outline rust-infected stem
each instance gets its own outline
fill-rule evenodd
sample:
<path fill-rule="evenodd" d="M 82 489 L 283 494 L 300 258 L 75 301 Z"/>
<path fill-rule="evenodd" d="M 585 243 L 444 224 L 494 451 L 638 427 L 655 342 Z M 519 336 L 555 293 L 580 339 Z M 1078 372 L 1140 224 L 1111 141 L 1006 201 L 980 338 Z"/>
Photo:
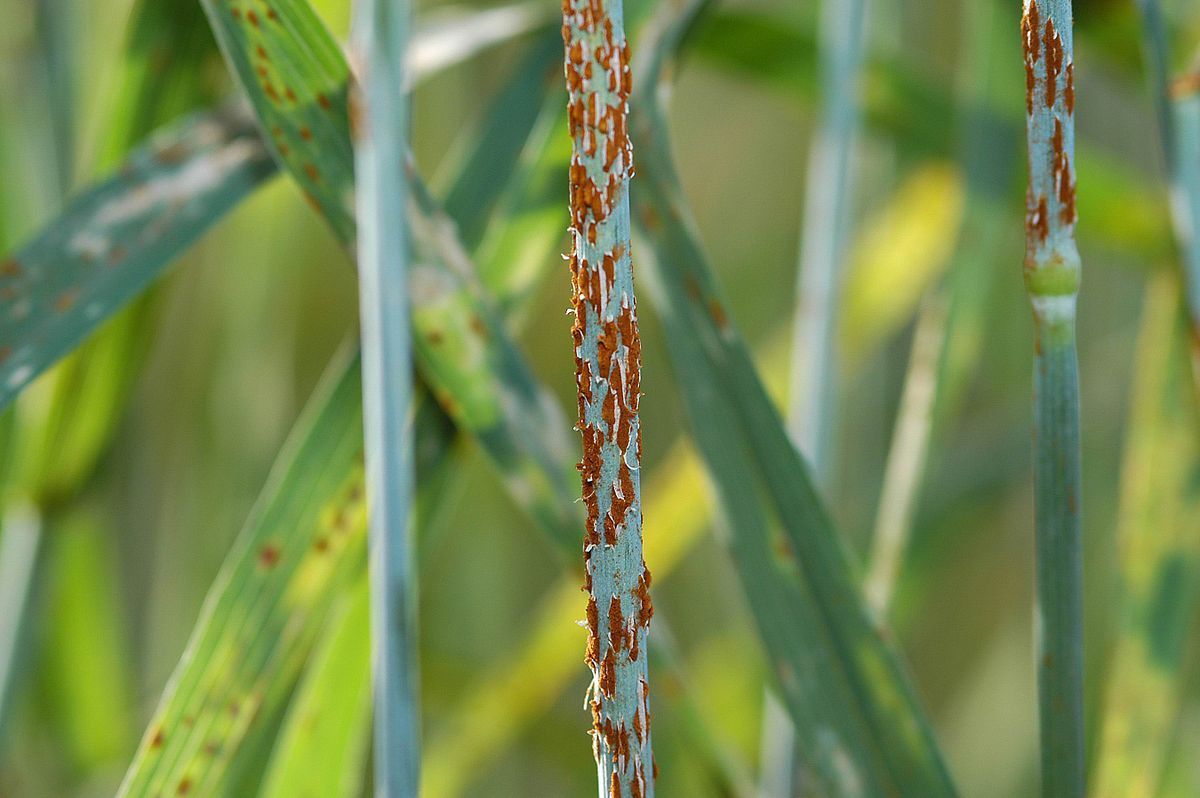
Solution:
<path fill-rule="evenodd" d="M 572 244 L 571 262 L 579 429 L 583 438 L 583 456 L 579 466 L 587 515 L 584 543 L 589 638 L 586 659 L 593 674 L 590 697 L 600 798 L 643 798 L 654 795 L 654 779 L 651 747 L 646 635 L 653 610 L 649 594 L 650 576 L 642 557 L 640 476 L 641 439 L 638 415 L 640 396 L 640 342 L 633 286 L 628 189 L 633 166 L 626 124 L 631 78 L 620 0 L 564 0 L 563 6 L 569 121 L 573 150 L 569 176 Z"/>

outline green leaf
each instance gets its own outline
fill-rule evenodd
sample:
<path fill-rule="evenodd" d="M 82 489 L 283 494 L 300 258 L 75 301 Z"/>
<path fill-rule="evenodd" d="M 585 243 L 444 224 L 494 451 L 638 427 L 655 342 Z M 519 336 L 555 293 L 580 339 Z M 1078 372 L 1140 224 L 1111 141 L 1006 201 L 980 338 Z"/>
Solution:
<path fill-rule="evenodd" d="M 148 143 L 134 151 L 119 174 L 75 198 L 60 217 L 31 242 L 0 264 L 0 408 L 10 402 L 31 380 L 80 343 L 102 321 L 143 290 L 169 262 L 275 170 L 249 120 L 239 111 L 227 109 L 195 115 L 155 135 Z"/>
<path fill-rule="evenodd" d="M 1174 275 L 1161 274 L 1149 285 L 1144 306 L 1141 336 L 1137 351 L 1130 421 L 1122 469 L 1118 538 L 1123 587 L 1118 635 L 1112 659 L 1094 787 L 1096 796 L 1154 795 L 1164 767 L 1186 681 L 1188 639 L 1200 600 L 1200 555 L 1195 522 L 1200 505 L 1195 476 L 1200 459 L 1200 433 L 1190 371 L 1187 331 L 1181 314 L 1180 291 Z"/>
<path fill-rule="evenodd" d="M 196 625 L 191 643 L 161 701 L 157 717 L 187 718 L 198 706 L 222 704 L 235 689 L 214 675 L 223 667 L 221 660 L 196 652 L 200 643 L 219 633 L 214 627 L 223 622 L 223 615 L 207 611 Z M 248 751 L 259 750 L 272 731 L 270 719 L 277 716 L 296 677 L 305 646 L 292 657 L 274 659 L 241 680 L 253 677 L 259 685 L 278 684 L 284 687 L 266 696 L 260 713 L 249 722 L 229 731 L 222 744 L 240 762 Z M 454 432 L 432 401 L 417 403 L 416 442 L 417 469 L 421 485 L 417 504 L 418 516 L 436 514 L 433 504 L 443 501 L 438 477 Z M 291 614 L 291 620 L 272 616 L 260 624 L 262 643 L 280 646 L 283 633 L 307 641 L 315 640 L 327 616 L 319 609 L 339 599 L 347 589 L 345 581 L 326 580 L 323 588 L 306 592 L 289 606 L 275 604 L 274 614 Z M 126 784 L 142 785 L 125 793 L 129 795 L 143 795 L 152 777 L 167 784 L 189 778 L 189 789 L 210 766 L 217 771 L 210 781 L 232 787 L 233 767 L 225 759 L 212 761 L 177 759 L 171 764 L 159 765 L 160 756 L 153 745 L 157 732 L 152 726 L 126 776 Z M 336 427 L 350 426 L 361 430 L 361 404 L 344 398 L 340 389 L 316 394 L 292 438 L 299 441 L 318 418 Z M 314 495 L 312 500 L 333 502 L 323 516 L 334 517 L 349 510 L 338 503 L 362 486 L 362 473 L 356 457 L 331 464 L 326 483 L 337 490 Z M 208 605 L 226 607 L 229 613 L 245 614 L 247 603 L 259 600 L 256 593 L 243 591 L 236 581 L 221 578 L 210 591 Z M 270 489 L 279 496 L 302 494 L 308 489 L 300 481 L 308 470 L 288 461 L 306 450 L 293 445 L 280 454 L 276 467 L 278 473 L 288 475 Z M 240 573 L 252 567 L 260 552 L 253 542 L 264 534 L 248 529 L 225 561 L 223 572 Z M 326 550 L 326 555 L 343 563 L 337 567 L 361 579 L 366 563 L 360 546 Z M 313 532 L 301 523 L 277 530 L 279 546 L 306 548 L 313 540 Z M 324 713 L 307 725 L 318 739 L 333 739 L 339 731 L 316 728 L 328 722 L 336 723 L 336 717 Z M 538 96 L 533 92 L 524 99 L 527 114 L 521 123 L 528 131 L 538 113 Z M 199 693 L 180 690 L 182 684 L 200 684 Z M 273 765 L 267 779 L 282 778 Z M 166 768 L 166 776 L 153 777 L 154 770 Z M 285 746 L 304 744 L 294 737 Z M 342 376 L 342 382 L 355 379 L 348 372 Z M 341 469 L 341 482 L 332 473 Z"/>
<path fill-rule="evenodd" d="M 371 701 L 370 697 L 368 599 L 367 580 L 359 578 L 347 593 L 337 600 L 293 698 L 268 766 L 261 794 L 265 798 L 294 798 L 303 794 L 325 798 L 352 798 L 360 793 L 364 761 L 368 748 Z"/>
<path fill-rule="evenodd" d="M 830 795 L 882 794 L 953 795 L 954 791 L 928 725 L 896 652 L 886 643 L 866 611 L 849 558 L 814 491 L 805 464 L 787 438 L 782 422 L 755 370 L 746 347 L 729 317 L 683 201 L 671 154 L 665 118 L 654 102 L 663 58 L 644 46 L 649 55 L 637 71 L 640 83 L 635 89 L 633 130 L 641 143 L 639 178 L 635 183 L 635 218 L 654 250 L 647 273 L 651 300 L 664 325 L 669 355 L 678 377 L 694 435 L 712 476 L 730 525 L 729 546 L 797 732 L 797 738 L 823 793 Z M 688 19 L 683 15 L 674 29 L 664 26 L 664 41 L 680 34 Z M 771 537 L 775 522 L 784 529 L 782 542 Z"/>
<path fill-rule="evenodd" d="M 125 796 L 186 793 L 211 794 L 219 791 L 232 759 L 256 718 L 284 699 L 304 663 L 334 595 L 345 588 L 360 570 L 365 554 L 365 510 L 360 459 L 362 440 L 358 362 L 344 360 L 331 367 L 281 454 L 270 481 L 210 591 L 197 626 L 118 794 Z"/>
<path fill-rule="evenodd" d="M 511 492 L 567 545 L 575 546 L 577 534 L 571 451 L 565 432 L 570 427 L 555 401 L 537 382 L 487 299 L 452 222 L 441 211 L 413 169 L 410 177 L 414 199 L 409 215 L 416 255 L 410 274 L 417 365 L 433 396 L 460 428 L 476 437 L 496 464 Z M 335 42 L 305 0 L 283 0 L 269 6 L 203 0 L 218 41 L 269 133 L 272 150 L 348 247 L 355 240 L 353 155 L 346 101 L 350 71 Z"/>

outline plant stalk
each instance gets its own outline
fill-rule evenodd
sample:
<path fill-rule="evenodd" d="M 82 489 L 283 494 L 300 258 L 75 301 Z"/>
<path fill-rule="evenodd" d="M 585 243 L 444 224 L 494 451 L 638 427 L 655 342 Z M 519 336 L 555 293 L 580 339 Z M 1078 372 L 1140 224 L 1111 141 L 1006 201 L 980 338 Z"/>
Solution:
<path fill-rule="evenodd" d="M 626 127 L 631 79 L 621 0 L 569 0 L 563 5 L 569 128 L 573 146 L 569 175 L 572 249 L 571 257 L 579 431 L 583 435 L 582 494 L 587 513 L 584 543 L 588 636 L 586 660 L 594 676 L 589 691 L 593 722 L 593 742 L 600 798 L 647 798 L 654 795 L 654 769 L 650 733 L 647 636 L 653 609 L 649 593 L 650 575 L 643 558 L 640 474 L 641 440 L 639 420 L 641 349 L 634 293 L 630 234 L 629 183 L 632 172 L 632 151 Z"/>
<path fill-rule="evenodd" d="M 1075 241 L 1074 86 L 1072 11 L 1070 0 L 1025 0 L 1021 25 L 1027 93 L 1026 99 L 1029 176 L 1025 218 L 1026 246 L 1024 277 L 1033 312 L 1036 341 L 1034 385 L 1036 544 L 1036 593 L 1035 620 L 1043 794 L 1048 798 L 1081 798 L 1084 794 L 1083 617 L 1080 501 L 1081 475 L 1078 375 L 1075 336 L 1075 313 L 1081 267 Z"/>
<path fill-rule="evenodd" d="M 409 521 L 415 480 L 412 420 L 413 396 L 413 363 L 408 286 L 408 182 L 405 161 L 408 144 L 407 71 L 404 67 L 411 10 L 406 0 L 363 0 L 354 8 L 353 47 L 362 66 L 362 86 L 356 99 L 362 109 L 356 132 L 355 153 L 365 446 L 369 519 L 369 555 L 374 723 L 375 790 L 380 798 L 407 798 L 418 794 L 420 760 L 417 657 L 416 576 Z"/>

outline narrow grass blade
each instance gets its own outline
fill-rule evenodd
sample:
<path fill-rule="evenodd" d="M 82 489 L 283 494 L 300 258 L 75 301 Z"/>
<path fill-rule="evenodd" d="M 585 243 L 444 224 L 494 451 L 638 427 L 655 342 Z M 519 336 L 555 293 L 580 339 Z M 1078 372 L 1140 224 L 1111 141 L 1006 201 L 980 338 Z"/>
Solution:
<path fill-rule="evenodd" d="M 1095 775 L 1094 795 L 1105 798 L 1155 796 L 1163 772 L 1184 690 L 1188 645 L 1200 593 L 1200 548 L 1195 521 L 1200 503 L 1193 476 L 1200 455 L 1196 404 L 1192 400 L 1188 356 L 1188 338 L 1180 311 L 1180 293 L 1173 275 L 1162 274 L 1150 284 L 1144 306 L 1142 329 L 1137 352 L 1130 423 L 1123 464 L 1119 536 L 1123 581 L 1121 621 L 1111 667 L 1108 694 Z"/>
<path fill-rule="evenodd" d="M 218 793 L 231 760 L 256 717 L 285 697 L 315 638 L 334 589 L 343 590 L 363 559 L 365 516 L 361 468 L 358 464 L 362 442 L 358 362 L 334 364 L 283 452 L 269 484 L 214 584 L 194 633 L 122 785 L 119 796 Z"/>
<path fill-rule="evenodd" d="M 36 376 L 77 345 L 102 321 L 143 290 L 172 260 L 275 169 L 248 119 L 235 110 L 198 114 L 158 134 L 132 154 L 121 173 L 75 198 L 51 226 L 0 265 L 0 407 L 5 405 Z"/>
<path fill-rule="evenodd" d="M 1122 620 L 1108 683 L 1108 697 L 1094 776 L 1096 796 L 1174 795 L 1164 786 L 1171 747 L 1179 744 L 1179 706 L 1189 675 L 1185 642 L 1194 625 L 1200 582 L 1193 526 L 1197 500 L 1193 477 L 1197 456 L 1196 386 L 1200 385 L 1200 353 L 1195 332 L 1200 328 L 1200 244 L 1194 236 L 1200 217 L 1200 95 L 1189 76 L 1172 81 L 1169 37 L 1160 2 L 1143 0 L 1137 4 L 1141 15 L 1145 58 L 1171 190 L 1172 219 L 1181 268 L 1177 282 L 1162 276 L 1150 285 L 1146 299 L 1123 477 L 1119 531 L 1122 555 Z M 1180 360 L 1185 346 L 1190 350 L 1192 395 L 1180 383 Z M 1181 293 L 1191 334 L 1185 336 L 1174 318 Z"/>
<path fill-rule="evenodd" d="M 1043 795 L 1061 798 L 1084 795 L 1083 650 L 1080 456 L 1078 376 L 1075 345 L 1075 311 L 1081 265 L 1074 237 L 1075 221 L 1073 34 L 1071 0 L 1025 0 L 1021 29 L 1026 75 L 1027 142 L 1029 155 L 1029 189 L 1027 193 L 1025 280 L 1033 310 L 1036 340 L 1034 388 L 1036 544 L 1036 624 Z"/>
<path fill-rule="evenodd" d="M 787 430 L 793 442 L 802 451 L 820 487 L 829 492 L 834 455 L 832 447 L 837 421 L 834 411 L 839 384 L 841 348 L 835 335 L 841 314 L 847 236 L 852 206 L 852 158 L 858 126 L 858 94 L 862 52 L 864 0 L 826 0 L 820 4 L 819 69 L 821 88 L 815 133 L 809 148 L 796 292 Z M 765 795 L 780 798 L 795 794 L 803 779 L 795 764 L 794 731 L 786 713 L 769 694 L 763 722 L 763 783 Z"/>
<path fill-rule="evenodd" d="M 663 115 L 655 103 L 663 64 L 654 47 L 646 50 L 650 68 L 639 69 L 640 86 L 635 90 L 634 129 L 646 153 L 640 161 L 636 218 L 653 246 L 650 295 L 666 329 L 669 353 L 681 383 L 692 427 L 731 523 L 730 548 L 797 730 L 799 742 L 822 792 L 831 795 L 888 794 L 952 795 L 953 790 L 929 728 L 897 656 L 871 622 L 854 582 L 850 561 L 812 487 L 804 463 L 783 432 L 782 423 L 755 372 L 749 354 L 728 317 L 680 196 Z M 781 559 L 771 535 L 771 520 L 757 498 L 763 494 L 783 528 L 790 555 Z M 695 4 L 685 9 L 674 26 L 664 26 L 663 42 L 682 35 Z"/>
<path fill-rule="evenodd" d="M 578 423 L 584 441 L 580 471 L 586 516 L 584 550 L 588 635 L 585 659 L 594 677 L 588 691 L 599 791 L 615 798 L 652 798 L 655 792 L 649 704 L 648 635 L 653 609 L 649 588 L 651 578 L 643 557 L 640 418 L 641 344 L 634 287 L 629 195 L 633 167 L 631 146 L 626 123 L 632 81 L 621 0 L 568 0 L 562 5 L 569 130 L 574 146 L 569 171 L 573 336 L 578 394 Z"/>
<path fill-rule="evenodd" d="M 127 795 L 146 795 L 151 780 L 166 784 L 185 783 L 190 790 L 203 779 L 232 790 L 229 758 L 245 759 L 246 751 L 267 749 L 265 740 L 314 639 L 318 637 L 326 616 L 322 609 L 346 593 L 347 581 L 329 579 L 286 594 L 290 601 L 279 600 L 280 581 L 270 583 L 275 594 L 243 590 L 237 579 L 222 579 L 211 589 L 207 604 L 220 610 L 206 611 L 196 626 L 191 643 L 163 697 L 155 719 L 126 775 Z M 180 753 L 182 743 L 159 733 L 163 718 L 194 718 L 202 708 L 227 705 L 231 697 L 251 694 L 254 685 L 275 685 L 271 692 L 264 695 L 258 714 L 224 733 L 219 748 L 204 745 L 201 750 L 222 751 L 222 757 L 210 761 Z M 219 639 L 230 615 L 245 616 L 263 601 L 271 607 L 256 638 L 261 645 L 289 651 L 288 656 L 276 656 L 242 674 L 226 678 L 227 659 L 209 641 Z M 418 509 L 434 500 L 429 493 L 438 483 L 439 464 L 446 460 L 454 429 L 431 401 L 419 401 L 415 420 L 417 471 L 421 477 Z M 330 464 L 326 484 L 337 488 L 333 493 L 313 494 L 310 501 L 331 503 L 320 515 L 318 523 L 352 524 L 349 534 L 357 540 L 363 535 L 360 499 L 364 481 L 358 455 Z M 282 551 L 318 549 L 331 567 L 361 579 L 365 566 L 363 545 L 331 546 L 332 538 L 303 524 L 288 524 L 271 537 Z M 292 437 L 297 442 L 318 419 L 334 428 L 349 428 L 361 430 L 362 407 L 356 391 L 352 402 L 343 394 L 357 377 L 346 366 L 337 390 L 318 391 Z M 275 496 L 294 496 L 310 490 L 304 483 L 313 462 L 289 462 L 305 449 L 293 445 L 280 454 L 276 470 L 287 475 L 268 488 Z M 260 525 L 244 532 L 242 541 L 229 555 L 222 571 L 235 575 L 253 569 L 261 554 L 259 541 L 272 534 Z M 538 113 L 537 97 L 529 95 L 527 101 L 527 130 Z M 330 739 L 340 732 L 306 724 L 321 740 Z M 551 534 L 568 553 L 575 551 L 576 541 Z M 290 784 L 272 768 L 267 786 Z M 173 746 L 173 761 L 162 765 L 161 749 Z M 292 737 L 287 745 L 304 743 Z M 366 669 L 365 653 L 361 665 Z"/>
<path fill-rule="evenodd" d="M 565 541 L 575 539 L 578 530 L 571 504 L 573 476 L 564 466 L 569 460 L 565 421 L 555 402 L 537 383 L 479 285 L 468 256 L 453 228 L 413 170 L 409 178 L 414 199 L 409 215 L 416 255 L 410 277 L 417 365 L 432 394 L 460 428 L 476 436 L 497 465 L 513 493 Z M 305 0 L 282 0 L 267 7 L 259 3 L 230 5 L 204 0 L 213 29 L 232 69 L 250 97 L 271 140 L 275 154 L 331 224 L 336 234 L 349 246 L 357 234 L 352 204 L 354 173 L 346 97 L 350 71 L 334 40 Z"/>
<path fill-rule="evenodd" d="M 368 751 L 371 703 L 369 661 L 370 633 L 368 619 L 369 593 L 367 579 L 359 579 L 338 601 L 314 650 L 287 713 L 264 778 L 261 794 L 265 798 L 294 798 L 301 795 L 312 795 L 324 798 L 353 798 L 361 794 L 365 758 Z"/>
<path fill-rule="evenodd" d="M 464 131 L 446 158 L 450 166 L 440 170 L 434 186 L 443 198 L 443 211 L 456 220 L 468 220 L 469 224 L 458 223 L 459 240 L 470 250 L 476 249 L 485 231 L 491 209 L 507 189 L 514 171 L 518 166 L 518 155 L 530 145 L 528 111 L 534 98 L 546 96 L 551 77 L 556 76 L 561 56 L 561 44 L 557 35 L 547 34 L 532 40 L 529 53 L 516 71 L 516 77 L 492 101 L 481 123 Z"/>
<path fill-rule="evenodd" d="M 0 745 L 4 740 L 17 670 L 27 664 L 20 659 L 26 648 L 24 644 L 29 624 L 35 573 L 43 545 L 41 518 L 31 505 L 14 504 L 6 511 L 3 521 L 3 533 L 0 537 L 0 632 Z"/>
<path fill-rule="evenodd" d="M 909 363 L 886 466 L 874 530 L 868 571 L 864 579 L 864 590 L 868 604 L 878 617 L 884 616 L 893 593 L 914 516 L 919 484 L 924 473 L 931 435 L 938 380 L 946 338 L 948 309 L 940 295 L 930 295 L 921 309 L 913 336 Z"/>
<path fill-rule="evenodd" d="M 834 421 L 831 413 L 836 390 L 837 361 L 835 338 L 837 328 L 851 205 L 851 160 L 858 124 L 858 85 L 862 54 L 864 0 L 827 0 L 821 4 L 820 70 L 822 90 L 817 126 L 809 153 L 797 291 L 788 429 L 793 441 L 803 452 L 820 483 L 829 475 L 829 447 Z"/>
<path fill-rule="evenodd" d="M 414 486 L 411 416 L 413 400 L 413 359 L 410 333 L 408 191 L 404 160 L 408 150 L 408 100 L 405 65 L 411 9 L 408 3 L 385 0 L 358 0 L 353 13 L 353 48 L 365 76 L 360 92 L 352 97 L 360 116 L 354 150 L 357 180 L 358 255 L 367 487 L 369 503 L 371 622 L 375 779 L 377 793 L 397 798 L 416 797 L 420 771 L 419 680 L 417 673 L 417 590 L 410 516 Z"/>

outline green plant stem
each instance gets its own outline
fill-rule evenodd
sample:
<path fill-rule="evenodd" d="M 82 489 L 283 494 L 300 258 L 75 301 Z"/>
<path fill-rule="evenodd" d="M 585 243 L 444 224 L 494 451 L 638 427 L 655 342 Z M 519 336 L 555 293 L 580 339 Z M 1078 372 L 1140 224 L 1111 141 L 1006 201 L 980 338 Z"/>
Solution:
<path fill-rule="evenodd" d="M 365 445 L 369 515 L 369 556 L 376 793 L 391 798 L 408 798 L 417 796 L 420 764 L 417 658 L 416 579 L 409 520 L 415 482 L 412 432 L 413 362 L 408 284 L 408 183 L 404 161 L 408 150 L 408 110 L 405 61 L 410 12 L 406 0 L 358 0 L 354 13 L 353 46 L 364 76 L 357 97 L 361 110 L 355 152 Z"/>
<path fill-rule="evenodd" d="M 574 337 L 578 394 L 578 427 L 584 439 L 580 467 L 586 518 L 584 549 L 588 629 L 587 662 L 594 675 L 589 691 L 593 722 L 593 742 L 600 798 L 641 798 L 655 794 L 650 728 L 647 636 L 653 609 L 649 593 L 650 575 L 643 558 L 641 484 L 641 431 L 639 421 L 641 348 L 633 281 L 629 203 L 632 151 L 626 127 L 631 79 L 621 0 L 569 0 L 563 5 L 569 128 L 573 144 L 570 179 Z"/>
<path fill-rule="evenodd" d="M 1070 0 L 1025 0 L 1021 29 L 1026 75 L 1027 142 L 1029 157 L 1029 187 L 1027 192 L 1025 280 L 1033 311 L 1036 340 L 1034 387 L 1036 544 L 1036 599 L 1035 614 L 1043 793 L 1046 798 L 1073 798 L 1084 795 L 1083 651 L 1079 398 L 1075 340 L 1075 311 L 1080 275 L 1080 261 L 1075 242 L 1074 102 L 1072 13 Z"/>

